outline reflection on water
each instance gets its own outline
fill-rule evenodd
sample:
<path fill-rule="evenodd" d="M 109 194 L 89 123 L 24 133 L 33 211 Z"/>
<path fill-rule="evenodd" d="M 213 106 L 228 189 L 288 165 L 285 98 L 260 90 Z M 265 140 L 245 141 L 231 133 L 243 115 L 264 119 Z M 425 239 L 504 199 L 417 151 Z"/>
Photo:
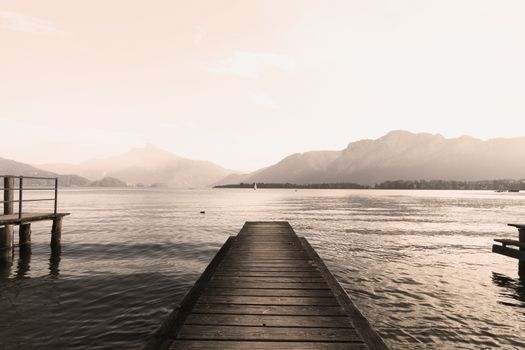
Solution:
<path fill-rule="evenodd" d="M 19 256 L 17 262 L 16 270 L 14 273 L 13 278 L 17 279 L 28 278 L 31 267 L 32 248 L 31 245 L 26 245 L 19 247 Z M 61 246 L 50 248 L 49 267 L 49 276 L 58 277 L 60 271 L 59 266 L 61 258 Z M 0 278 L 7 279 L 12 275 L 13 259 L 9 259 L 0 259 Z"/>
<path fill-rule="evenodd" d="M 0 348 L 89 349 L 140 348 L 192 285 L 228 236 L 237 233 L 245 220 L 288 220 L 299 234 L 307 237 L 365 315 L 393 349 L 484 349 L 494 348 L 521 349 L 525 347 L 525 286 L 517 277 L 517 260 L 491 253 L 492 239 L 515 237 L 515 230 L 504 225 L 509 222 L 520 222 L 525 208 L 525 196 L 521 194 L 497 194 L 488 192 L 308 190 L 206 190 L 184 191 L 154 190 L 64 190 L 61 194 L 61 205 L 74 214 L 64 220 L 62 249 L 51 249 L 49 245 L 50 224 L 33 224 L 32 245 L 24 250 L 16 248 L 14 256 L 0 262 Z"/>
<path fill-rule="evenodd" d="M 10 254 L 3 254 L 0 258 L 0 282 L 10 277 L 13 264 L 13 258 L 12 254 L 8 253 Z"/>
<path fill-rule="evenodd" d="M 516 279 L 494 272 L 492 275 L 492 279 L 495 285 L 502 288 L 500 294 L 502 297 L 500 303 L 510 306 L 516 307 L 525 308 L 525 281 L 522 279 Z"/>
<path fill-rule="evenodd" d="M 16 274 L 16 278 L 25 278 L 28 273 L 30 269 L 31 258 L 31 254 L 32 250 L 30 245 L 23 245 L 19 247 L 19 256 Z"/>
<path fill-rule="evenodd" d="M 60 272 L 59 266 L 61 259 L 61 253 L 62 249 L 61 246 L 54 246 L 52 247 L 51 248 L 51 252 L 49 260 L 49 275 L 53 277 L 58 277 Z"/>

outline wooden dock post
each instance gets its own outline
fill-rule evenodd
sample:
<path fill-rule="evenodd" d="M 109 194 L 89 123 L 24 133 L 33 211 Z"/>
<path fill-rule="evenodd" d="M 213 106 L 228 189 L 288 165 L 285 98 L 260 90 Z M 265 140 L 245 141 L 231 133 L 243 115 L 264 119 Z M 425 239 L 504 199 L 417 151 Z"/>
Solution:
<path fill-rule="evenodd" d="M 12 250 L 13 248 L 13 240 L 12 227 L 10 227 L 6 225 L 7 226 L 0 227 L 0 250 Z"/>
<path fill-rule="evenodd" d="M 518 228 L 519 232 L 519 242 L 522 243 L 519 247 L 519 251 L 521 251 L 525 256 L 525 227 L 520 227 Z M 518 263 L 518 274 L 521 279 L 525 279 L 525 260 L 519 258 Z"/>
<path fill-rule="evenodd" d="M 19 226 L 19 245 L 20 247 L 24 246 L 32 244 L 31 243 L 31 224 L 29 223 L 24 223 Z"/>
<path fill-rule="evenodd" d="M 8 226 L 7 228 L 7 226 L 4 226 L 0 227 L 0 260 L 12 260 L 13 258 L 13 241 L 12 228 L 10 233 Z"/>
<path fill-rule="evenodd" d="M 4 204 L 3 202 L 4 215 L 10 215 L 14 213 L 14 208 L 13 204 L 14 196 L 14 177 L 5 176 L 4 179 L 4 189 L 3 187 L 4 195 Z M 7 224 L 0 228 L 0 250 L 6 250 L 8 251 L 13 249 L 13 236 L 14 234 L 13 225 Z"/>
<path fill-rule="evenodd" d="M 50 245 L 55 247 L 60 245 L 61 241 L 61 236 L 62 226 L 63 216 L 58 216 L 53 219 L 53 222 L 51 234 L 51 241 Z"/>

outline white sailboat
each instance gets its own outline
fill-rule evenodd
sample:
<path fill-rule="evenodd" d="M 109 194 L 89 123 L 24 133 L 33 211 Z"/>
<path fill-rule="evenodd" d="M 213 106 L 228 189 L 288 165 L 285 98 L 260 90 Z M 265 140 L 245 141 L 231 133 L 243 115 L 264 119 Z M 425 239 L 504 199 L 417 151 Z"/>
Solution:
<path fill-rule="evenodd" d="M 258 184 L 254 183 L 254 190 L 257 190 L 257 185 Z"/>

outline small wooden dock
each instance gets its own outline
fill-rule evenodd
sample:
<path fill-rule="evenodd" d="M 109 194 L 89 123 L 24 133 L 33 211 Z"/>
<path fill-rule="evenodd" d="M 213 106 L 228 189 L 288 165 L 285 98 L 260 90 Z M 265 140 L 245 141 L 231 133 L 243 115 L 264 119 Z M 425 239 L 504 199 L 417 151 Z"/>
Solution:
<path fill-rule="evenodd" d="M 58 178 L 26 176 L 2 175 L 0 177 L 3 181 L 3 185 L 0 189 L 3 190 L 3 215 L 0 214 L 0 259 L 11 259 L 14 245 L 14 226 L 19 226 L 19 246 L 22 248 L 28 247 L 31 242 L 31 222 L 49 220 L 53 221 L 51 233 L 51 246 L 56 247 L 60 245 L 61 240 L 62 220 L 70 213 L 61 213 L 57 212 L 58 199 Z M 44 201 L 53 202 L 53 209 L 43 213 L 28 212 L 24 212 L 24 205 L 33 202 L 42 202 Z M 24 198 L 28 191 L 39 191 L 40 193 L 53 192 L 53 198 L 48 194 L 43 197 L 35 198 L 33 195 L 30 199 Z M 44 182 L 44 185 L 34 185 L 39 182 Z M 15 202 L 19 211 L 15 213 Z M 19 195 L 15 199 L 15 193 Z M 52 183 L 52 186 L 45 184 Z"/>
<path fill-rule="evenodd" d="M 510 226 L 514 227 L 518 229 L 518 240 L 508 239 L 494 239 L 495 242 L 501 243 L 501 245 L 494 244 L 491 250 L 495 253 L 507 256 L 508 257 L 514 258 L 519 260 L 518 265 L 518 274 L 520 278 L 525 279 L 525 224 L 507 224 Z M 511 247 L 516 247 L 517 249 Z"/>
<path fill-rule="evenodd" d="M 148 349 L 248 349 L 310 349 L 338 350 L 347 349 L 388 349 L 380 337 L 352 302 L 347 294 L 305 238 L 298 237 L 288 222 L 247 222 L 237 236 L 231 236 L 218 252 L 196 283 L 144 348 Z"/>

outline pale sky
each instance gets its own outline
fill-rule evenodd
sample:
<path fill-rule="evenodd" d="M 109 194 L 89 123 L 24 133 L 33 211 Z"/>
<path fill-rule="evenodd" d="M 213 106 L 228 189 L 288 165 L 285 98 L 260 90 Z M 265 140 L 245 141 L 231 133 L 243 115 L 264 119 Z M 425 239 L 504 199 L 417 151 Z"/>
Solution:
<path fill-rule="evenodd" d="M 454 137 L 466 134 L 481 138 L 525 136 L 525 1 L 442 0 L 278 1 L 238 1 L 24 0 L 0 1 L 0 156 L 30 163 L 73 162 L 116 154 L 151 143 L 184 157 L 209 160 L 229 168 L 248 171 L 271 164 L 292 153 L 318 149 L 343 149 L 349 142 L 364 138 L 376 138 L 394 129 L 429 132 Z"/>

